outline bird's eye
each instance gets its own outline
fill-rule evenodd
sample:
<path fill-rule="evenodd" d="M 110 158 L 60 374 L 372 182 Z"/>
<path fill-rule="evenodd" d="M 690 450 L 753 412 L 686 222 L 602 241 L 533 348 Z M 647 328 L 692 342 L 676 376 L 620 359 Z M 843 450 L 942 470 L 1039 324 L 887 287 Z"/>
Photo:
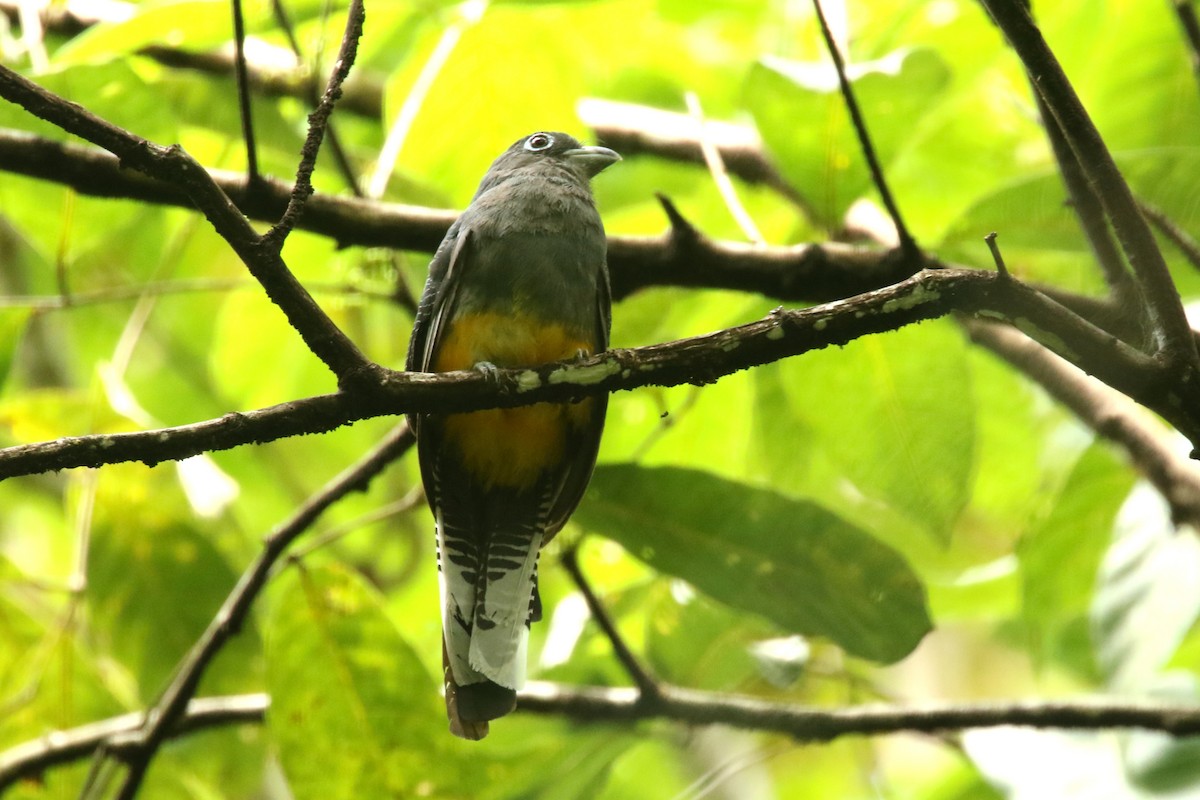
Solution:
<path fill-rule="evenodd" d="M 543 151 L 549 148 L 553 145 L 554 141 L 553 137 L 544 133 L 537 133 L 529 136 L 524 145 L 524 149 L 533 152 L 538 152 Z"/>

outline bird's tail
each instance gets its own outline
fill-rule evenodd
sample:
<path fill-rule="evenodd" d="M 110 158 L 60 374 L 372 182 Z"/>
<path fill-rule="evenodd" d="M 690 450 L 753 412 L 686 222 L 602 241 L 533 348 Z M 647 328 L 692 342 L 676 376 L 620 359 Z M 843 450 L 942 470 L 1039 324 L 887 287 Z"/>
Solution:
<path fill-rule="evenodd" d="M 535 590 L 537 558 L 543 539 L 539 528 L 511 523 L 493 528 L 482 546 L 438 515 L 439 579 L 442 603 L 444 672 L 447 708 L 452 732 L 464 738 L 480 739 L 487 734 L 487 721 L 508 714 L 515 706 L 516 690 L 524 685 L 529 623 Z"/>

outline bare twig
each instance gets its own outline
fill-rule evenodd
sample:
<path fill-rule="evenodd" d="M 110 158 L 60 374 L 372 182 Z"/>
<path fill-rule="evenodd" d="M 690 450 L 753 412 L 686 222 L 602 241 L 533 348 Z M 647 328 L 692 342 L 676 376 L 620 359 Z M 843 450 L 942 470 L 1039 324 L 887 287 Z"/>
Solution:
<path fill-rule="evenodd" d="M 325 510 L 350 492 L 363 490 L 376 475 L 411 447 L 415 440 L 406 424 L 402 423 L 358 463 L 333 479 L 314 495 L 289 519 L 268 536 L 259 555 L 243 574 L 204 633 L 180 666 L 171 683 L 157 704 L 147 713 L 145 722 L 135 733 L 105 742 L 104 747 L 127 765 L 127 775 L 117 796 L 123 800 L 134 797 L 152 758 L 169 733 L 181 720 L 207 666 L 229 638 L 239 631 L 254 601 L 265 584 L 270 569 L 292 542 L 310 527 Z"/>
<path fill-rule="evenodd" d="M 1139 199 L 1138 206 L 1141 212 L 1159 232 L 1169 240 L 1174 245 L 1193 267 L 1200 269 L 1200 244 L 1185 230 L 1161 210 Z"/>
<path fill-rule="evenodd" d="M 0 795 L 18 781 L 35 779 L 51 767 L 88 758 L 103 743 L 135 731 L 145 722 L 144 712 L 133 712 L 55 733 L 11 748 L 0 753 Z M 238 724 L 257 724 L 262 722 L 269 702 L 265 694 L 196 698 L 189 702 L 185 713 L 167 735 L 173 737 L 215 727 Z"/>
<path fill-rule="evenodd" d="M 1101 201 L 1086 176 L 1060 125 L 1031 81 L 1040 116 L 1073 208 L 1085 236 L 1109 287 L 1122 304 L 1135 307 L 1139 313 L 1145 307 L 1145 303 L 1109 227 Z"/>
<path fill-rule="evenodd" d="M 911 261 L 918 262 L 923 258 L 919 248 L 906 226 L 885 178 L 852 87 L 846 72 L 843 57 L 833 37 L 819 0 L 812 0 L 822 34 L 836 70 L 842 95 L 874 183 L 887 210 L 896 228 L 901 250 Z"/>
<path fill-rule="evenodd" d="M 621 635 L 613 620 L 593 590 L 579 566 L 577 547 L 573 546 L 567 549 L 561 556 L 561 562 L 583 596 L 591 615 L 609 640 L 616 656 L 638 688 L 640 700 L 643 704 L 653 705 L 660 696 L 659 683 L 632 651 Z"/>
<path fill-rule="evenodd" d="M 997 232 L 992 232 L 985 236 L 985 241 L 992 255 L 998 274 L 1005 278 L 1011 277 L 997 243 Z"/>
<path fill-rule="evenodd" d="M 1024 4 L 1016 0 L 981 0 L 1012 46 L 1031 75 L 1036 88 L 1060 126 L 1101 201 L 1144 293 L 1159 347 L 1168 362 L 1195 375 L 1200 369 L 1200 359 L 1178 292 L 1146 221 L 1139 212 L 1132 194 L 1099 133 Z"/>
<path fill-rule="evenodd" d="M 1174 9 L 1189 47 L 1189 58 L 1193 71 L 1200 81 L 1200 22 L 1197 18 L 1193 0 L 1171 0 Z"/>
<path fill-rule="evenodd" d="M 353 64 L 362 33 L 365 14 L 362 0 L 351 0 L 346 27 L 337 59 L 320 102 L 309 116 L 309 130 L 301 152 L 301 158 L 296 174 L 295 182 L 287 208 L 277 224 L 263 238 L 265 243 L 277 250 L 282 248 L 285 240 L 297 223 L 307 201 L 314 191 L 311 181 L 320 148 L 330 116 L 337 101 L 341 97 L 342 86 Z"/>
<path fill-rule="evenodd" d="M 821 742 L 852 734 L 863 735 L 903 732 L 935 732 L 1010 725 L 1034 727 L 1094 730 L 1123 727 L 1145 728 L 1183 737 L 1200 732 L 1200 707 L 1102 700 L 1001 702 L 984 704 L 934 704 L 906 706 L 872 705 L 832 710 L 777 703 L 757 698 L 663 687 L 661 701 L 650 709 L 640 705 L 638 690 L 572 687 L 534 681 L 518 696 L 518 709 L 532 713 L 562 715 L 594 722 L 630 722 L 654 717 L 694 725 L 720 725 L 786 734 L 800 741 Z"/>
<path fill-rule="evenodd" d="M 331 118 L 326 124 L 326 136 L 328 140 L 328 146 L 338 168 L 355 196 L 359 198 L 363 196 L 356 173 L 340 141 L 334 122 Z M 272 10 L 278 24 L 283 31 L 298 62 L 304 63 L 304 54 L 290 17 L 282 0 L 271 0 Z M 313 109 L 319 106 L 321 97 L 316 79 L 313 77 L 302 81 L 304 98 Z M 339 103 L 339 109 L 346 107 L 343 99 Z"/>
<path fill-rule="evenodd" d="M 248 181 L 252 186 L 259 180 L 259 174 L 248 73 L 245 52 L 245 30 L 242 0 L 232 0 L 232 8 L 235 49 L 235 70 L 242 129 L 246 152 Z"/>

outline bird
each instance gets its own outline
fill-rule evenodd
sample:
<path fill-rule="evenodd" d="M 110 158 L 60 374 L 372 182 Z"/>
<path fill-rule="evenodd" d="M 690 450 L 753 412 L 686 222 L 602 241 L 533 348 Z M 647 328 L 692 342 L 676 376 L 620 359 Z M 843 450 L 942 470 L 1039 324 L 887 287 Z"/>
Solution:
<path fill-rule="evenodd" d="M 583 497 L 594 467 L 605 419 L 606 394 L 570 403 L 547 403 L 463 413 L 410 415 L 426 497 L 435 521 L 442 620 L 443 680 L 450 731 L 463 739 L 480 740 L 489 733 L 489 722 L 511 712 L 524 681 L 529 624 L 542 616 L 536 569 L 540 550 L 562 528 Z M 498 156 L 483 177 L 472 200 L 450 228 L 432 258 L 408 349 L 407 370 L 423 372 L 474 370 L 485 372 L 587 357 L 608 349 L 611 321 L 611 297 L 604 230 L 589 180 L 621 157 L 608 147 L 585 146 L 567 133 L 542 130 L 519 139 Z"/>

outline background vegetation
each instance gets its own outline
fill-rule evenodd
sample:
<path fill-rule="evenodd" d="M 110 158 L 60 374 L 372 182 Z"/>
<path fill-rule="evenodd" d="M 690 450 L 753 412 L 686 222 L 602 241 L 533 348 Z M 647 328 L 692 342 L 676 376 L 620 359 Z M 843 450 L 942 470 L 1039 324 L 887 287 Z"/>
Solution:
<path fill-rule="evenodd" d="M 1188 372 L 1117 374 L 1079 342 L 1052 337 L 1036 318 L 990 311 L 1016 328 L 957 314 L 862 338 L 858 335 L 981 305 L 939 305 L 919 283 L 867 299 L 883 321 L 844 334 L 845 347 L 818 349 L 709 382 L 739 363 L 613 394 L 599 470 L 583 507 L 542 559 L 547 620 L 533 631 L 530 693 L 482 744 L 451 739 L 438 698 L 439 634 L 432 527 L 413 458 L 397 438 L 364 492 L 322 491 L 393 431 L 405 402 L 325 416 L 321 435 L 284 436 L 255 417 L 220 421 L 233 438 L 191 445 L 192 459 L 134 448 L 107 459 L 103 437 L 82 461 L 57 460 L 56 439 L 183 426 L 337 391 L 338 383 L 205 218 L 150 182 L 42 143 L 79 141 L 7 100 L 0 109 L 0 457 L 0 715 L 0 789 L 20 798 L 114 795 L 145 755 L 141 797 L 884 797 L 1200 797 L 1197 743 L 1164 732 L 1197 731 L 1200 473 L 1185 458 L 1196 443 L 1049 352 L 1045 344 L 1189 430 Z M 313 178 L 318 196 L 282 251 L 287 266 L 370 361 L 400 368 L 429 252 L 452 215 L 384 205 L 461 209 L 492 157 L 532 130 L 566 130 L 615 145 L 626 159 L 594 182 L 615 258 L 614 347 L 632 349 L 771 318 L 772 308 L 877 290 L 933 266 L 993 270 L 984 235 L 996 230 L 1011 277 L 1038 288 L 1135 349 L 1173 367 L 1160 320 L 1139 310 L 1155 288 L 1104 250 L 1107 226 L 1080 227 L 1081 197 L 1069 202 L 1058 155 L 1022 66 L 982 6 L 968 0 L 886 0 L 824 4 L 893 194 L 924 257 L 900 247 L 865 160 L 811 5 L 791 0 L 587 0 L 564 2 L 369 2 L 364 35 Z M 3 62 L 43 87 L 158 145 L 176 144 L 220 177 L 262 231 L 283 212 L 266 183 L 235 193 L 250 167 L 233 66 L 229 0 L 57 4 L 0 3 Z M 1138 198 L 1165 218 L 1163 252 L 1185 303 L 1200 292 L 1188 231 L 1199 228 L 1200 104 L 1184 0 L 1038 3 L 1037 20 Z M 290 181 L 347 23 L 344 2 L 244 2 L 257 174 Z M 121 715 L 154 707 L 270 533 L 304 533 L 274 566 L 246 621 L 183 697 L 208 698 L 206 725 L 147 752 L 121 749 Z M 40 736 L 102 720 L 110 756 L 58 751 Z M 323 217 L 319 197 L 358 194 L 354 223 Z M 945 270 L 927 279 L 1001 287 L 993 276 Z M 589 586 L 620 632 L 616 639 L 589 615 Z M 1058 700 L 1107 694 L 1104 715 Z M 818 312 L 851 323 L 856 305 L 833 304 Z M 890 717 L 837 713 L 878 701 Z M 330 500 L 319 520 L 303 512 L 315 496 Z M 818 335 L 825 321 L 795 317 Z M 1120 233 L 1130 224 L 1103 204 Z"/>

